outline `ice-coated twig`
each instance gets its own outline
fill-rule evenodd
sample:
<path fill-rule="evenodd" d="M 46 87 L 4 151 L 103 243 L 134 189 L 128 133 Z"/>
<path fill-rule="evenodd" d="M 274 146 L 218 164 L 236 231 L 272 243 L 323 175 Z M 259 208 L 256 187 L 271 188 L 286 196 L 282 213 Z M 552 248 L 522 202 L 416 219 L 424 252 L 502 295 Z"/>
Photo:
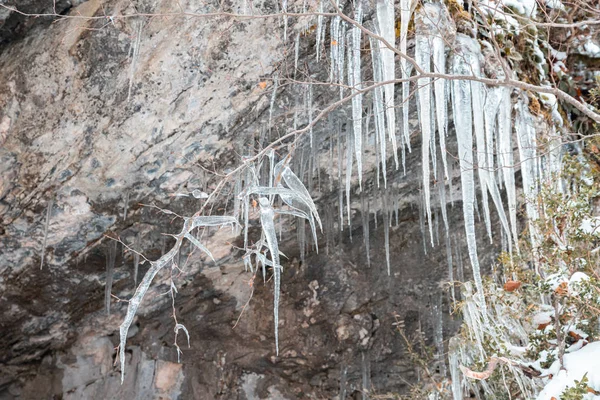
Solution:
<path fill-rule="evenodd" d="M 218 226 L 216 223 L 218 217 L 204 217 L 194 216 L 196 217 L 184 219 L 184 224 L 179 234 L 174 236 L 176 240 L 175 244 L 169 251 L 156 261 L 150 262 L 150 267 L 137 287 L 132 297 L 129 301 L 125 317 L 119 328 L 119 359 L 121 370 L 121 383 L 124 383 L 125 367 L 125 350 L 128 331 L 134 319 L 138 309 L 142 301 L 152 282 L 159 271 L 171 263 L 179 252 L 184 238 L 196 227 L 207 226 Z M 225 225 L 231 224 L 231 220 L 227 219 L 232 217 L 227 217 L 223 220 Z M 234 217 L 235 223 L 237 222 Z"/>

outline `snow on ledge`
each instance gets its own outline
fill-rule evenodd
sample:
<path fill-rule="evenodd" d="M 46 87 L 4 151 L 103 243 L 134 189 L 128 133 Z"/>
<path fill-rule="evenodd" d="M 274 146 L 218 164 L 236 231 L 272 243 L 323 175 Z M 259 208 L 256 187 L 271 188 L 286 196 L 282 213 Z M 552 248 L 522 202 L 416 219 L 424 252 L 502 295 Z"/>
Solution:
<path fill-rule="evenodd" d="M 547 372 L 552 374 L 553 378 L 549 379 L 542 392 L 538 395 L 537 400 L 551 400 L 553 397 L 559 400 L 564 390 L 575 386 L 575 380 L 580 381 L 587 373 L 588 382 L 588 386 L 596 391 L 600 390 L 600 342 L 595 342 L 589 344 L 577 351 L 570 353 L 564 354 L 564 365 L 565 369 L 559 371 L 559 362 L 555 361 Z M 600 400 L 600 396 L 593 393 L 587 393 L 582 400 Z"/>

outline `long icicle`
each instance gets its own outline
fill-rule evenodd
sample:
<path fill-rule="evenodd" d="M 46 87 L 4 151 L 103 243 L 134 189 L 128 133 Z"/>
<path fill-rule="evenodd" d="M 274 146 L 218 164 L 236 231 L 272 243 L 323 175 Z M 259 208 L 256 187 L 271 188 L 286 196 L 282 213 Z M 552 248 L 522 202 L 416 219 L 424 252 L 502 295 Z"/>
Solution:
<path fill-rule="evenodd" d="M 385 124 L 383 94 L 383 89 L 379 86 L 373 90 L 373 106 L 375 133 L 377 138 L 376 142 L 379 146 L 379 153 L 381 164 L 381 174 L 383 178 L 384 187 L 387 187 L 387 154 L 387 148 L 385 136 Z M 380 82 L 383 80 L 382 75 L 382 70 L 380 54 L 377 50 L 377 42 L 370 37 L 370 42 L 373 70 L 373 78 L 375 82 Z"/>
<path fill-rule="evenodd" d="M 474 211 L 475 195 L 475 186 L 473 170 L 473 140 L 471 87 L 469 81 L 455 80 L 452 84 L 452 92 L 454 123 L 456 131 L 458 144 L 458 157 L 460 161 L 461 186 L 463 201 L 463 211 L 468 250 L 477 292 L 477 298 L 482 308 L 483 315 L 487 320 L 487 313 L 485 309 L 485 301 L 481 273 L 477 254 Z M 452 73 L 456 75 L 468 75 L 472 73 L 472 67 L 471 58 L 475 56 L 478 45 L 475 40 L 463 34 L 458 34 L 456 40 L 457 48 L 453 58 Z"/>
<path fill-rule="evenodd" d="M 377 0 L 377 17 L 379 32 L 388 44 L 393 46 L 395 42 L 395 13 L 393 0 Z M 383 89 L 387 131 L 390 142 L 391 140 L 396 170 L 399 166 L 395 128 L 394 85 L 395 84 L 391 83 L 385 85 Z M 382 77 L 382 81 L 393 81 L 395 78 L 395 69 L 394 52 L 385 45 L 379 44 L 383 72 Z"/>
<path fill-rule="evenodd" d="M 420 123 L 422 140 L 422 179 L 423 193 L 425 204 L 425 210 L 429 227 L 430 238 L 432 246 L 434 246 L 432 217 L 430 199 L 430 159 L 432 128 L 431 111 L 432 100 L 431 97 L 431 78 L 421 78 L 417 81 L 418 89 L 419 119 Z M 417 63 L 425 73 L 430 73 L 431 69 L 431 51 L 432 45 L 429 39 L 429 32 L 428 28 L 429 16 L 426 14 L 419 14 L 417 21 L 417 30 L 415 50 L 415 58 Z"/>
<path fill-rule="evenodd" d="M 498 117 L 498 128 L 499 166 L 501 170 L 507 197 L 509 214 L 512 236 L 517 253 L 519 253 L 516 212 L 517 208 L 516 201 L 516 194 L 514 170 L 512 134 L 512 108 L 509 88 L 501 88 L 501 99 Z"/>
<path fill-rule="evenodd" d="M 489 176 L 490 172 L 487 163 L 487 156 L 485 140 L 484 115 L 481 111 L 481 108 L 484 103 L 484 87 L 481 82 L 471 81 L 472 104 L 473 110 L 473 123 L 476 142 L 477 166 L 478 173 L 482 198 L 484 220 L 488 236 L 491 243 L 492 239 L 491 221 L 488 198 Z M 472 69 L 475 73 L 479 77 L 480 65 L 476 57 L 473 57 Z"/>
<path fill-rule="evenodd" d="M 402 85 L 402 98 L 403 120 L 403 131 L 404 143 L 410 152 L 411 151 L 409 126 L 409 114 L 410 82 L 407 80 L 410 74 L 407 59 L 401 56 L 401 69 L 403 82 Z M 408 28 L 412 13 L 414 0 L 400 0 L 401 25 L 400 34 L 400 51 L 402 54 L 407 55 L 407 44 Z"/>
<path fill-rule="evenodd" d="M 349 41 L 348 74 L 350 86 L 355 90 L 359 92 L 362 88 L 361 73 L 361 31 L 358 26 L 354 26 L 351 31 L 352 38 Z M 354 147 L 357 166 L 359 186 L 362 190 L 362 98 L 362 94 L 360 93 L 352 97 L 352 110 L 354 137 Z M 362 8 L 360 0 L 355 14 L 355 19 L 358 24 L 362 24 Z"/>
<path fill-rule="evenodd" d="M 512 237 L 507 217 L 505 212 L 500 193 L 496 180 L 496 176 L 493 170 L 494 166 L 494 140 L 496 129 L 496 120 L 498 115 L 501 98 L 502 88 L 488 88 L 485 103 L 484 117 L 485 119 L 485 134 L 487 162 L 484 167 L 487 171 L 487 177 L 488 189 L 497 211 L 503 228 L 504 234 L 508 239 L 508 251 L 512 254 Z"/>

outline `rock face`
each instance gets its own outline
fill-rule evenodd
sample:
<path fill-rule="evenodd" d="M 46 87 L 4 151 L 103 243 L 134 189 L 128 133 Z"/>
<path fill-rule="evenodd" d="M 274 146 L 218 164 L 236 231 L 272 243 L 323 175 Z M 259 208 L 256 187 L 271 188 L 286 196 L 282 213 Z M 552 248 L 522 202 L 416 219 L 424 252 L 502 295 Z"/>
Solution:
<path fill-rule="evenodd" d="M 210 230 L 204 235 L 216 264 L 185 247 L 176 268 L 160 273 L 146 297 L 128 339 L 126 380 L 122 386 L 115 360 L 119 325 L 134 288 L 133 253 L 119 244 L 114 268 L 110 316 L 104 306 L 109 235 L 133 247 L 139 235 L 139 249 L 147 259 L 155 260 L 174 243 L 168 235 L 179 230 L 182 221 L 159 211 L 157 206 L 188 217 L 200 208 L 205 200 L 173 195 L 213 189 L 223 173 L 239 165 L 243 155 L 251 154 L 290 129 L 294 108 L 302 108 L 298 124 L 307 123 L 303 85 L 293 85 L 292 78 L 327 82 L 327 63 L 315 61 L 315 38 L 304 28 L 310 19 L 289 19 L 291 33 L 284 42 L 280 18 L 240 19 L 211 14 L 218 10 L 240 14 L 244 4 L 192 1 L 57 1 L 57 12 L 73 16 L 49 24 L 3 9 L 0 62 L 0 361 L 0 399 L 160 399 L 276 399 L 358 397 L 364 388 L 380 393 L 404 393 L 417 378 L 395 324 L 402 319 L 409 335 L 421 329 L 432 338 L 436 321 L 434 309 L 444 309 L 443 330 L 446 335 L 457 329 L 449 314 L 448 269 L 438 202 L 434 220 L 438 246 L 423 243 L 419 206 L 420 148 L 415 138 L 406 176 L 396 170 L 387 177 L 400 199 L 390 227 L 391 276 L 387 275 L 384 247 L 384 223 L 373 152 L 366 152 L 363 183 L 371 211 L 368 216 L 371 260 L 368 268 L 357 184 L 353 186 L 352 228 L 325 229 L 318 255 L 312 248 L 302 261 L 294 220 L 283 224 L 281 250 L 285 255 L 280 314 L 280 353 L 276 356 L 273 333 L 273 284 L 243 269 L 240 236 L 228 230 Z M 333 152 L 331 123 L 315 126 L 316 149 L 297 151 L 294 161 L 307 181 L 324 219 L 338 223 L 338 166 L 327 162 Z M 454 276 L 459 276 L 457 249 L 466 255 L 459 201 L 449 209 L 455 255 Z M 316 86 L 312 95 L 314 107 L 321 109 L 336 100 L 337 89 Z M 53 13 L 46 0 L 18 3 L 19 9 L 29 13 Z M 277 6 L 269 1 L 247 2 L 258 14 L 277 13 Z M 213 208 L 218 215 L 232 209 L 226 192 Z M 342 110 L 333 123 L 344 132 L 351 127 Z M 494 258 L 493 248 L 480 247 L 483 266 Z M 190 336 L 190 346 L 181 330 L 175 335 L 175 323 L 185 324 Z M 295 36 L 299 43 L 298 71 L 294 71 Z M 174 300 L 167 293 L 172 281 L 179 291 Z M 191 13 L 181 16 L 179 5 Z M 181 348 L 181 364 L 174 342 Z M 140 265 L 140 277 L 149 267 Z M 417 130 L 416 114 L 410 125 Z"/>

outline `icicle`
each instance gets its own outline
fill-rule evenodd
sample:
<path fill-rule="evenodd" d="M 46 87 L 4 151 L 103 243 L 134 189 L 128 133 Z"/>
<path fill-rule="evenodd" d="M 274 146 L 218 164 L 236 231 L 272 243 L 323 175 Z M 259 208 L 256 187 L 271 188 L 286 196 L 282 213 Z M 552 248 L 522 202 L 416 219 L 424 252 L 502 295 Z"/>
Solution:
<path fill-rule="evenodd" d="M 110 315 L 111 301 L 111 297 L 113 278 L 113 274 L 115 263 L 117 248 L 117 242 L 112 240 L 107 251 L 106 260 L 106 274 L 105 297 L 105 308 L 108 316 Z"/>
<path fill-rule="evenodd" d="M 421 127 L 422 143 L 422 184 L 425 210 L 429 227 L 431 245 L 434 246 L 430 197 L 430 152 L 432 128 L 431 121 L 431 78 L 422 78 L 417 81 L 418 88 L 419 119 Z M 422 68 L 425 73 L 430 73 L 431 59 L 431 44 L 422 27 L 423 23 L 419 23 L 417 32 L 415 50 L 415 58 L 418 65 Z M 426 14 L 422 19 L 429 18 Z M 420 17 L 417 21 L 423 21 Z"/>
<path fill-rule="evenodd" d="M 370 363 L 369 356 L 366 352 L 366 350 L 361 352 L 361 364 L 362 386 L 362 400 L 369 400 L 370 386 Z"/>
<path fill-rule="evenodd" d="M 346 178 L 345 182 L 346 194 L 346 204 L 347 212 L 348 224 L 350 227 L 351 221 L 351 202 L 350 195 L 351 189 L 352 167 L 352 139 L 351 135 L 347 132 L 346 139 L 347 139 L 346 144 Z"/>
<path fill-rule="evenodd" d="M 128 218 L 127 217 L 129 202 L 129 193 L 128 191 L 125 195 L 124 204 L 123 219 L 124 221 Z"/>
<path fill-rule="evenodd" d="M 140 236 L 141 236 L 139 232 L 137 232 L 134 241 L 134 248 L 133 246 L 134 251 L 133 255 L 134 261 L 134 286 L 137 287 L 139 262 L 141 246 L 140 242 L 141 240 Z"/>
<path fill-rule="evenodd" d="M 455 289 L 453 269 L 453 261 L 452 254 L 451 243 L 449 235 L 446 235 L 446 253 L 448 268 L 448 279 L 450 283 L 450 288 L 449 288 L 454 307 L 456 307 L 456 300 Z"/>
<path fill-rule="evenodd" d="M 310 143 L 311 149 L 313 146 L 313 109 L 314 105 L 313 98 L 313 86 L 314 85 L 308 84 L 308 96 L 307 100 L 308 104 L 307 105 L 308 115 L 309 131 Z"/>
<path fill-rule="evenodd" d="M 403 83 L 402 84 L 403 123 L 403 131 L 404 143 L 411 152 L 410 142 L 409 121 L 409 115 L 410 83 L 407 79 L 410 77 L 409 67 L 406 58 L 401 57 L 401 66 Z M 414 0 L 400 0 L 401 23 L 400 32 L 400 52 L 405 55 L 407 55 L 407 42 L 408 28 L 413 9 Z"/>
<path fill-rule="evenodd" d="M 461 186 L 463 201 L 463 211 L 467 244 L 479 301 L 483 314 L 487 318 L 483 286 L 477 253 L 474 211 L 475 195 L 475 186 L 473 174 L 473 151 L 472 108 L 471 87 L 468 81 L 454 80 L 452 84 L 452 93 L 454 120 L 458 144 L 458 157 L 460 161 L 461 175 Z M 453 61 L 453 75 L 468 75 L 472 73 L 472 60 L 478 52 L 478 44 L 474 39 L 462 34 L 457 34 L 456 42 L 457 46 Z"/>
<path fill-rule="evenodd" d="M 485 124 L 485 144 L 487 159 L 486 164 L 480 167 L 486 170 L 487 178 L 487 188 L 493 201 L 499 216 L 503 229 L 504 235 L 508 236 L 509 250 L 512 254 L 512 245 L 510 229 L 505 212 L 497 182 L 495 178 L 496 176 L 493 171 L 494 165 L 494 140 L 496 128 L 496 119 L 498 114 L 502 92 L 502 88 L 489 88 L 487 93 L 484 110 Z"/>
<path fill-rule="evenodd" d="M 442 218 L 444 225 L 445 235 L 448 236 L 449 234 L 449 226 L 447 212 L 446 193 L 444 180 L 440 179 L 437 183 L 439 196 L 439 202 L 441 210 Z"/>
<path fill-rule="evenodd" d="M 286 15 L 283 16 L 284 24 L 283 32 L 284 34 L 283 41 L 286 42 L 287 40 L 287 32 L 288 20 L 288 16 Z M 282 0 L 282 11 L 285 15 L 287 12 L 287 0 Z"/>
<path fill-rule="evenodd" d="M 379 86 L 373 90 L 373 107 L 376 142 L 379 146 L 378 152 L 381 164 L 381 174 L 383 177 L 384 187 L 387 187 L 387 174 L 386 167 L 387 157 L 386 153 L 385 124 L 384 113 L 383 92 L 382 88 Z M 380 54 L 377 50 L 377 41 L 369 37 L 372 57 L 373 73 L 375 82 L 381 82 L 383 78 L 382 78 Z"/>
<path fill-rule="evenodd" d="M 295 77 L 298 69 L 299 52 L 300 46 L 300 34 L 299 32 L 296 36 L 294 48 L 294 52 L 295 56 L 294 61 L 294 75 Z"/>
<path fill-rule="evenodd" d="M 331 43 L 330 44 L 330 74 L 329 79 L 332 83 L 336 83 L 339 81 L 338 74 L 338 69 L 337 65 L 338 57 L 338 53 L 340 50 L 339 44 L 340 40 L 340 28 L 341 16 L 336 16 L 331 19 L 330 30 Z M 336 0 L 336 3 L 339 7 L 339 2 L 340 1 Z"/>
<path fill-rule="evenodd" d="M 457 257 L 458 264 L 457 273 L 458 280 L 461 282 L 465 282 L 464 269 L 462 252 L 461 247 L 458 243 L 458 241 L 456 237 L 454 238 L 455 252 L 455 253 Z"/>
<path fill-rule="evenodd" d="M 450 339 L 449 346 L 449 354 L 450 376 L 452 384 L 452 388 L 453 400 L 463 400 L 464 398 L 463 394 L 459 367 L 458 352 L 461 345 L 462 344 L 458 343 L 459 339 L 458 337 L 454 337 Z"/>
<path fill-rule="evenodd" d="M 437 296 L 437 297 L 433 306 L 434 338 L 434 342 L 436 349 L 436 357 L 439 368 L 440 374 L 445 378 L 447 373 L 446 368 L 444 353 L 443 332 L 443 327 L 442 298 L 441 294 Z"/>
<path fill-rule="evenodd" d="M 533 249 L 538 248 L 538 237 L 534 222 L 540 217 L 534 201 L 538 189 L 537 180 L 539 176 L 536 136 L 535 123 L 533 118 L 523 97 L 518 101 L 516 124 L 515 124 L 522 175 L 528 226 L 531 244 Z"/>
<path fill-rule="evenodd" d="M 435 239 L 435 243 L 438 247 L 439 245 L 439 218 L 440 220 L 439 213 L 439 209 L 436 208 L 435 210 L 434 219 L 434 225 Z"/>
<path fill-rule="evenodd" d="M 397 193 L 394 200 L 394 204 L 393 206 L 395 214 L 395 226 L 398 227 L 399 225 L 399 210 L 398 197 L 398 193 Z"/>
<path fill-rule="evenodd" d="M 380 34 L 390 46 L 394 46 L 395 42 L 395 13 L 393 0 L 377 0 L 377 12 L 378 30 Z M 391 141 L 396 169 L 399 168 L 397 145 L 395 131 L 394 83 L 390 83 L 383 86 L 386 121 L 389 141 Z M 394 59 L 395 55 L 394 51 L 382 44 L 379 44 L 380 53 L 382 68 L 382 81 L 393 81 L 395 78 L 395 63 Z"/>
<path fill-rule="evenodd" d="M 364 190 L 361 190 L 360 196 L 361 206 L 361 214 L 363 229 L 363 243 L 365 247 L 366 251 L 367 266 L 369 269 L 371 265 L 370 260 L 370 251 L 369 228 L 369 214 L 368 201 L 365 200 L 365 195 Z"/>
<path fill-rule="evenodd" d="M 347 368 L 343 362 L 340 369 L 340 389 L 339 400 L 345 400 L 346 398 L 347 382 Z"/>
<path fill-rule="evenodd" d="M 419 196 L 419 205 L 418 209 L 419 215 L 419 223 L 421 235 L 421 238 L 423 246 L 424 254 L 427 255 L 426 237 L 425 230 L 424 214 L 423 195 L 422 191 L 420 191 Z"/>
<path fill-rule="evenodd" d="M 502 88 L 500 107 L 498 117 L 498 130 L 499 160 L 499 166 L 502 171 L 502 176 L 507 195 L 509 214 L 512 236 L 517 252 L 519 251 L 518 243 L 516 209 L 517 211 L 514 171 L 512 136 L 512 125 L 510 89 L 506 88 Z"/>
<path fill-rule="evenodd" d="M 303 263 L 305 260 L 306 244 L 305 219 L 303 218 L 298 218 L 297 223 L 297 235 L 298 245 L 300 253 L 300 258 Z"/>
<path fill-rule="evenodd" d="M 346 34 L 345 36 L 346 27 L 346 23 L 342 22 L 340 25 L 339 43 L 338 44 L 339 49 L 337 53 L 338 58 L 336 62 L 338 69 L 338 76 L 339 90 L 340 100 L 342 100 L 344 96 L 344 77 L 345 55 L 345 42 Z"/>
<path fill-rule="evenodd" d="M 481 109 L 484 104 L 484 87 L 482 83 L 471 80 L 471 86 L 473 113 L 473 124 L 476 141 L 477 167 L 482 198 L 484 220 L 488 236 L 491 244 L 492 240 L 491 222 L 488 199 L 488 188 L 490 187 L 489 176 L 490 175 L 488 163 L 487 150 L 485 135 L 484 120 L 484 116 Z M 471 69 L 476 76 L 480 76 L 480 64 L 476 57 L 472 57 Z"/>
<path fill-rule="evenodd" d="M 435 103 L 437 121 L 437 125 L 444 175 L 447 179 L 449 176 L 448 172 L 446 143 L 445 138 L 447 134 L 447 103 L 448 97 L 446 91 L 446 80 L 442 79 L 437 79 L 434 81 Z M 439 74 L 446 74 L 445 65 L 446 67 L 445 44 L 448 32 L 439 32 L 432 37 L 433 67 L 435 72 Z M 440 175 L 438 179 L 442 180 Z"/>
<path fill-rule="evenodd" d="M 341 131 L 338 125 L 338 139 L 337 144 L 338 162 L 338 166 L 337 170 L 338 174 L 338 200 L 339 220 L 339 224 L 340 232 L 342 232 L 344 223 L 343 212 L 344 207 L 343 206 L 343 196 L 342 171 L 343 160 L 342 149 L 342 145 L 341 143 L 342 139 L 342 135 Z"/>
<path fill-rule="evenodd" d="M 44 228 L 44 235 L 42 247 L 40 266 L 40 269 L 42 269 L 44 264 L 45 254 L 47 242 L 49 223 L 52 211 L 54 201 L 55 200 L 52 199 L 48 200 L 46 215 L 46 218 Z"/>
<path fill-rule="evenodd" d="M 268 128 L 270 132 L 272 125 L 272 118 L 275 104 L 277 91 L 279 83 L 279 78 L 277 73 L 275 73 L 273 77 L 273 85 L 269 109 L 269 119 Z M 261 148 L 263 148 L 262 145 Z"/>
<path fill-rule="evenodd" d="M 319 61 L 321 52 L 322 34 L 324 30 L 323 27 L 323 19 L 324 19 L 323 15 L 318 15 L 317 17 L 316 40 L 316 58 L 317 64 Z M 319 1 L 318 9 L 318 13 L 323 13 L 323 0 Z"/>
<path fill-rule="evenodd" d="M 281 269 L 278 244 L 274 224 L 274 211 L 267 198 L 263 197 L 259 198 L 261 224 L 269 249 L 273 266 L 274 286 L 274 316 L 276 353 L 278 356 L 279 346 L 278 328 L 279 320 L 278 315 L 280 291 L 280 285 Z"/>
<path fill-rule="evenodd" d="M 242 174 L 238 173 L 235 178 L 233 201 L 234 202 L 233 215 L 236 219 L 240 219 L 240 203 L 239 196 L 242 190 L 242 180 L 241 175 Z M 239 229 L 236 228 L 236 234 L 239 234 Z"/>
<path fill-rule="evenodd" d="M 390 260 L 390 251 L 389 232 L 390 228 L 389 217 L 390 217 L 389 212 L 389 207 L 388 194 L 385 189 L 381 192 L 382 202 L 382 207 L 384 230 L 384 242 L 386 259 L 387 273 L 389 277 L 391 275 Z"/>
<path fill-rule="evenodd" d="M 352 39 L 349 43 L 348 60 L 349 71 L 348 74 L 349 85 L 356 90 L 362 90 L 361 69 L 361 31 L 358 26 L 354 26 L 351 31 Z M 362 94 L 358 94 L 352 98 L 352 110 L 354 137 L 354 144 L 358 175 L 359 187 L 362 190 L 362 98 Z M 362 24 L 362 6 L 359 0 L 357 9 L 355 13 L 355 20 L 358 24 Z"/>

